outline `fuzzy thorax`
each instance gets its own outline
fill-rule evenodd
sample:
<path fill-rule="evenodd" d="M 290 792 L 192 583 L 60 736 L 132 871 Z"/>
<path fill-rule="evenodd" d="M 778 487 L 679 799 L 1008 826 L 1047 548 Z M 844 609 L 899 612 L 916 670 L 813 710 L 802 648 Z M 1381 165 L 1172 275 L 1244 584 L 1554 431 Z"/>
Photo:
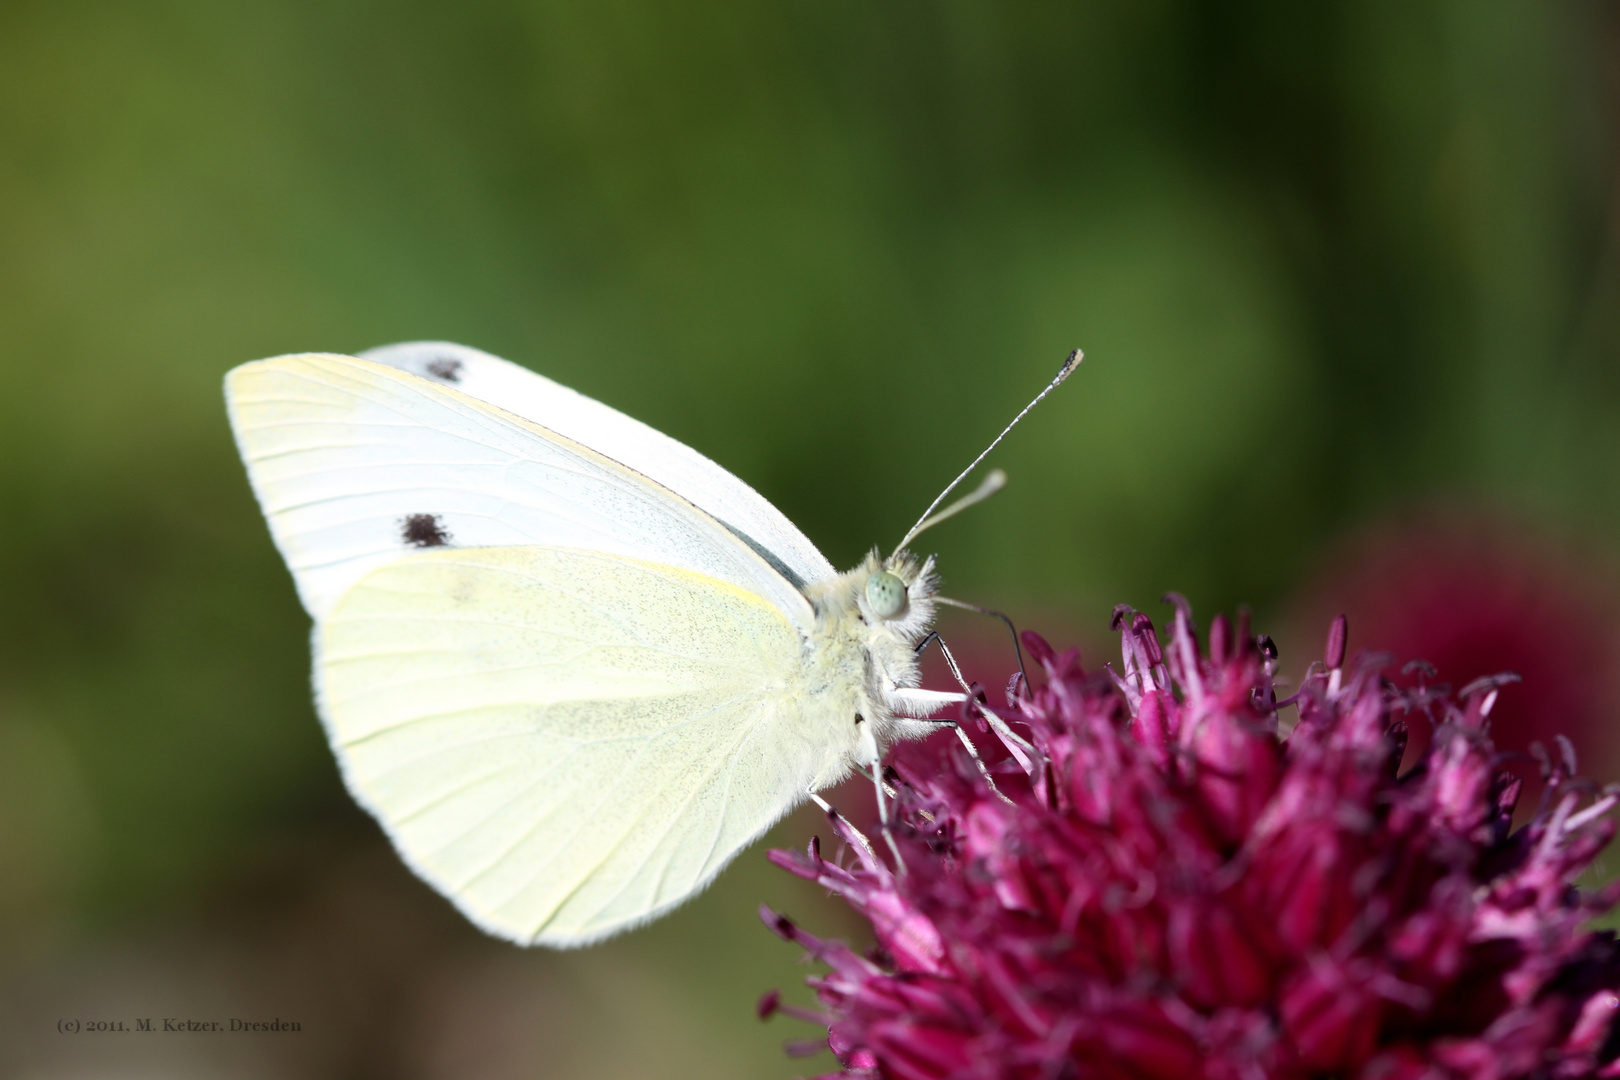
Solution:
<path fill-rule="evenodd" d="M 856 717 L 869 726 L 869 737 L 880 751 L 896 739 L 912 734 L 893 691 L 917 687 L 921 679 L 915 649 L 932 627 L 938 581 L 932 557 L 920 562 L 907 551 L 883 560 L 874 549 L 856 568 L 830 579 L 809 585 L 805 590 L 815 612 L 815 626 L 803 650 L 805 690 L 828 704 L 831 722 L 846 726 L 852 760 L 865 757 L 856 747 L 861 740 Z M 873 575 L 887 572 L 905 584 L 905 604 L 886 619 L 873 610 L 867 586 Z"/>

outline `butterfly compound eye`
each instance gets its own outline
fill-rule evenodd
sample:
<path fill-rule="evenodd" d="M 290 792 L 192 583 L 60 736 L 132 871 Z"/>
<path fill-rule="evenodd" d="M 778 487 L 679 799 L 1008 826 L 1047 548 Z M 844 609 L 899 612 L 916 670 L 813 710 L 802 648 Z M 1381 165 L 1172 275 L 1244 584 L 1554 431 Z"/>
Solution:
<path fill-rule="evenodd" d="M 890 619 L 901 613 L 906 606 L 908 597 L 906 586 L 897 576 L 887 571 L 878 571 L 868 578 L 865 588 L 866 599 L 873 613 L 883 619 Z"/>

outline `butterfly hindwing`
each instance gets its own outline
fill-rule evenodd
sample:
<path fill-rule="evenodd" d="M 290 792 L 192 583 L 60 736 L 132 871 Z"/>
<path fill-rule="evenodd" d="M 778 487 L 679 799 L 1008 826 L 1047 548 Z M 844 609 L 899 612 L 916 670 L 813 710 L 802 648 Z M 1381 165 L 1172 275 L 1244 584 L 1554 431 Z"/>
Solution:
<path fill-rule="evenodd" d="M 409 863 L 484 928 L 508 938 L 558 945 L 583 944 L 649 919 L 700 889 L 743 847 L 840 766 L 842 757 L 794 691 L 800 637 L 773 604 L 728 583 L 678 568 L 577 550 L 530 546 L 421 552 L 372 571 L 341 598 L 317 631 L 317 685 L 324 719 L 352 793 L 378 816 Z"/>

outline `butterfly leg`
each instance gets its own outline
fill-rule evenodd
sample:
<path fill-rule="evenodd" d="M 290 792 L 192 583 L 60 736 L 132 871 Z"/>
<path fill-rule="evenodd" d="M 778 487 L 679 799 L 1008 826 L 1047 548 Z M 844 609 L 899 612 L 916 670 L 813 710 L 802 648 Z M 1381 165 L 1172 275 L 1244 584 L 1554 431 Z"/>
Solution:
<path fill-rule="evenodd" d="M 1008 804 L 1012 804 L 1012 800 L 999 790 L 969 735 L 957 721 L 937 721 L 940 725 L 952 728 L 976 765 L 981 776 L 994 794 Z M 930 642 L 937 642 L 953 675 L 962 687 L 968 701 L 973 697 L 972 689 L 966 682 L 955 659 L 941 635 L 932 630 L 918 647 L 919 652 Z M 989 715 L 988 710 L 980 710 Z"/>
<path fill-rule="evenodd" d="M 1005 625 L 1011 636 L 1019 669 L 1016 686 L 1020 688 L 1027 688 L 1029 684 L 1019 637 L 1016 628 L 1008 616 L 1001 612 L 965 602 L 941 596 L 935 596 L 935 602 L 968 610 L 997 619 Z M 926 637 L 916 650 L 920 653 L 929 641 Z M 938 636 L 932 632 L 930 636 Z"/>
<path fill-rule="evenodd" d="M 859 756 L 859 763 L 868 766 L 873 781 L 881 828 L 885 841 L 894 857 L 897 873 L 906 874 L 906 866 L 892 833 L 888 801 L 885 796 L 885 786 L 882 776 L 881 757 L 870 724 L 865 723 L 861 717 L 857 716 L 857 723 L 860 729 L 857 752 Z"/>

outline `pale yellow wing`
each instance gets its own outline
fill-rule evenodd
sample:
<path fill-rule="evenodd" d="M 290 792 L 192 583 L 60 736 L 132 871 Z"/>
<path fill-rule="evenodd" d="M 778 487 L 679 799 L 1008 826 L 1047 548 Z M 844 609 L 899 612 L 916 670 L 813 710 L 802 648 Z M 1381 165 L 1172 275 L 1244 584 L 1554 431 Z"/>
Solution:
<path fill-rule="evenodd" d="M 317 688 L 322 714 L 350 790 L 382 822 L 406 861 L 485 930 L 511 939 L 562 946 L 583 944 L 646 921 L 700 890 L 734 855 L 820 783 L 842 771 L 843 750 L 811 721 L 795 685 L 801 639 L 777 606 L 733 584 L 672 566 L 572 549 L 528 546 L 420 552 L 371 571 L 338 601 L 317 630 Z"/>
<path fill-rule="evenodd" d="M 308 612 L 318 621 L 364 574 L 414 551 L 437 546 L 464 548 L 540 545 L 590 550 L 677 566 L 731 583 L 765 597 L 805 631 L 814 619 L 805 598 L 758 538 L 700 508 L 690 498 L 579 442 L 442 383 L 362 358 L 306 353 L 243 364 L 226 375 L 227 410 L 256 495 Z"/>

